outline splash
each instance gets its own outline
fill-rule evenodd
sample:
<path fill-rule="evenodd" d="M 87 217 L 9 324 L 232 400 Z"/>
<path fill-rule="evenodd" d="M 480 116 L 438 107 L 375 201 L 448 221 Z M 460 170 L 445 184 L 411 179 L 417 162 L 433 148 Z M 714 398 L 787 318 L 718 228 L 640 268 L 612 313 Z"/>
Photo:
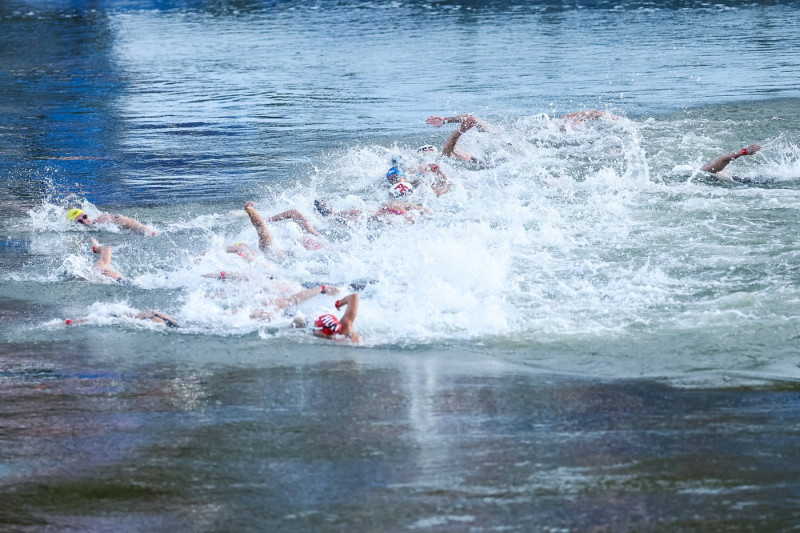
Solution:
<path fill-rule="evenodd" d="M 114 250 L 114 262 L 139 300 L 176 315 L 195 334 L 222 336 L 255 334 L 262 338 L 289 336 L 302 343 L 309 339 L 307 332 L 291 329 L 292 319 L 334 312 L 334 296 L 320 294 L 285 312 L 269 310 L 273 299 L 323 284 L 363 294 L 356 327 L 371 345 L 411 346 L 420 344 L 488 341 L 510 345 L 557 342 L 572 338 L 622 337 L 670 324 L 678 328 L 699 319 L 712 325 L 721 318 L 700 310 L 678 313 L 696 295 L 715 287 L 704 269 L 737 262 L 743 251 L 737 247 L 691 264 L 691 252 L 725 240 L 718 218 L 735 201 L 726 188 L 697 188 L 686 173 L 675 183 L 675 169 L 696 167 L 687 146 L 699 143 L 713 144 L 709 137 L 673 123 L 636 122 L 625 119 L 599 120 L 565 129 L 559 120 L 540 115 L 499 121 L 497 134 L 464 135 L 464 148 L 478 156 L 479 164 L 468 164 L 437 155 L 422 157 L 416 149 L 431 138 L 387 145 L 362 144 L 325 154 L 302 176 L 285 183 L 266 186 L 251 198 L 265 219 L 292 208 L 301 212 L 322 236 L 313 238 L 320 246 L 308 246 L 308 234 L 290 219 L 267 223 L 273 239 L 272 251 L 247 258 L 226 249 L 242 242 L 257 250 L 258 236 L 240 204 L 169 207 L 139 213 L 161 228 L 158 238 L 144 239 L 119 232 L 95 232 L 69 225 L 62 215 L 67 206 L 78 205 L 92 213 L 99 209 L 79 197 L 44 203 L 31 213 L 31 222 L 43 241 L 47 232 L 70 236 L 52 247 L 60 252 L 47 271 L 56 273 L 52 281 L 82 279 L 97 287 L 111 283 L 93 272 L 87 237 L 101 235 Z M 449 192 L 438 197 L 424 176 L 408 200 L 430 210 L 403 217 L 378 213 L 389 199 L 386 169 L 393 164 L 404 165 L 411 176 L 417 164 L 438 164 L 453 185 Z M 753 171 L 790 178 L 797 172 L 797 146 L 778 136 L 752 163 Z M 357 209 L 362 216 L 328 218 L 314 206 L 322 198 L 336 211 Z M 668 211 L 678 208 L 687 212 L 676 220 Z M 699 221 L 693 226 L 682 224 L 685 218 Z M 731 225 L 729 236 L 744 231 Z"/>

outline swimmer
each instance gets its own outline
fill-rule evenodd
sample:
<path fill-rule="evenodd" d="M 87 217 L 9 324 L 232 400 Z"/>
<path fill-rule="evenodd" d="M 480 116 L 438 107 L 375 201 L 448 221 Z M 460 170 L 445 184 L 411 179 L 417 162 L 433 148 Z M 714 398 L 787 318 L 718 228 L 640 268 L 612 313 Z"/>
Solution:
<path fill-rule="evenodd" d="M 116 281 L 122 281 L 122 275 L 110 267 L 112 254 L 112 250 L 110 246 L 100 245 L 96 239 L 92 237 L 92 251 L 96 254 L 100 254 L 100 257 L 94 266 L 97 269 L 104 275 Z"/>
<path fill-rule="evenodd" d="M 421 179 L 417 179 L 412 181 L 408 180 L 406 174 L 399 166 L 396 165 L 391 167 L 387 172 L 386 177 L 390 185 L 389 193 L 391 197 L 398 198 L 411 195 L 416 187 L 421 183 Z M 433 172 L 438 178 L 436 182 L 430 186 L 438 197 L 450 190 L 451 185 L 446 176 L 441 170 L 438 164 L 431 164 L 427 165 L 419 165 L 416 169 L 418 175 L 423 176 L 428 173 Z"/>
<path fill-rule="evenodd" d="M 572 130 L 590 121 L 601 119 L 620 120 L 622 117 L 611 113 L 597 110 L 589 110 L 565 114 L 557 119 L 561 123 L 559 127 L 560 131 L 566 131 L 568 126 Z"/>
<path fill-rule="evenodd" d="M 136 314 L 130 313 L 123 314 L 123 316 L 142 320 L 146 320 L 173 328 L 179 328 L 180 326 L 179 322 L 168 314 L 159 311 L 151 310 L 150 311 L 142 312 Z M 73 325 L 87 322 L 89 319 L 84 318 L 80 319 L 65 319 L 65 325 Z M 120 315 L 113 315 L 114 317 L 118 317 Z"/>
<path fill-rule="evenodd" d="M 724 178 L 731 179 L 731 177 L 728 173 L 722 172 L 731 161 L 742 156 L 746 156 L 753 155 L 761 150 L 761 146 L 757 144 L 752 144 L 744 148 L 723 155 L 701 167 L 701 170 L 718 176 Z"/>
<path fill-rule="evenodd" d="M 323 338 L 339 341 L 348 341 L 354 343 L 359 343 L 361 339 L 359 334 L 354 330 L 353 326 L 358 312 L 359 296 L 357 293 L 352 293 L 335 302 L 336 309 L 339 310 L 343 307 L 348 307 L 340 320 L 335 315 L 329 314 L 325 314 L 318 317 L 314 323 L 314 335 Z M 305 320 L 301 318 L 295 318 L 293 325 L 295 327 L 304 327 L 307 325 Z"/>
<path fill-rule="evenodd" d="M 148 311 L 136 314 L 133 318 L 144 320 L 148 320 L 157 324 L 162 324 L 172 328 L 179 328 L 180 326 L 176 319 L 165 313 L 153 310 Z"/>
<path fill-rule="evenodd" d="M 301 290 L 288 296 L 282 297 L 272 298 L 261 303 L 265 307 L 270 309 L 268 310 L 257 309 L 251 312 L 250 317 L 256 319 L 263 319 L 270 320 L 275 317 L 273 312 L 281 311 L 301 304 L 320 294 L 325 294 L 331 296 L 337 296 L 340 291 L 339 287 L 322 285 L 321 286 Z"/>
<path fill-rule="evenodd" d="M 459 123 L 460 127 L 454 131 L 442 147 L 442 154 L 446 156 L 461 160 L 474 163 L 480 163 L 477 158 L 466 152 L 462 151 L 457 148 L 458 143 L 462 135 L 472 128 L 477 127 L 478 131 L 496 134 L 499 132 L 496 129 L 484 121 L 470 114 L 448 117 L 431 116 L 426 119 L 426 123 L 435 127 L 440 127 L 445 124 L 450 123 Z"/>
<path fill-rule="evenodd" d="M 414 192 L 413 184 L 407 180 L 405 172 L 397 166 L 393 166 L 386 172 L 386 178 L 390 185 L 389 194 L 391 197 L 398 198 L 410 195 Z"/>
<path fill-rule="evenodd" d="M 248 281 L 252 278 L 245 274 L 230 271 L 222 270 L 222 271 L 210 273 L 200 275 L 205 278 L 209 278 L 222 280 L 227 281 Z M 268 279 L 272 279 L 271 275 Z"/>
<path fill-rule="evenodd" d="M 226 253 L 236 254 L 248 263 L 254 264 L 269 271 L 274 271 L 277 267 L 274 262 L 258 254 L 247 244 L 241 241 L 226 247 Z M 203 274 L 201 276 L 207 278 L 213 278 L 222 280 L 239 281 L 245 281 L 251 279 L 249 275 L 223 270 L 221 271 Z M 266 274 L 266 279 L 270 280 L 274 279 L 272 275 Z M 265 276 L 259 276 L 262 280 Z M 278 253 L 278 257 L 283 257 Z"/>
<path fill-rule="evenodd" d="M 401 166 L 406 166 L 406 170 L 410 173 L 416 174 L 419 178 L 410 180 L 411 185 L 417 187 L 422 181 L 422 179 L 432 175 L 436 180 L 430 185 L 437 197 L 450 191 L 452 185 L 447 176 L 438 163 L 427 163 L 425 159 L 438 153 L 437 149 L 432 145 L 425 145 L 416 150 L 422 159 L 422 163 L 414 165 L 406 165 L 399 156 L 392 158 L 392 166 L 389 172 L 396 169 L 402 173 L 402 177 L 405 178 L 405 172 L 401 171 Z M 390 174 L 387 173 L 387 180 Z"/>
<path fill-rule="evenodd" d="M 114 224 L 121 228 L 148 235 L 156 236 L 156 232 L 147 226 L 135 220 L 120 214 L 113 214 L 104 213 L 92 220 L 82 209 L 74 208 L 69 210 L 66 216 L 68 220 L 74 221 L 88 227 L 94 226 L 96 224 Z"/>
<path fill-rule="evenodd" d="M 398 201 L 389 201 L 381 204 L 380 208 L 376 211 L 370 211 L 370 220 L 392 223 L 397 215 L 402 217 L 404 221 L 410 224 L 416 223 L 416 219 L 410 211 L 416 211 L 423 215 L 433 215 L 432 211 L 420 205 L 408 202 Z M 320 214 L 324 216 L 333 218 L 345 224 L 349 222 L 357 220 L 363 216 L 364 211 L 358 209 L 352 208 L 339 211 L 335 211 L 326 200 L 317 199 L 314 203 L 315 207 Z"/>

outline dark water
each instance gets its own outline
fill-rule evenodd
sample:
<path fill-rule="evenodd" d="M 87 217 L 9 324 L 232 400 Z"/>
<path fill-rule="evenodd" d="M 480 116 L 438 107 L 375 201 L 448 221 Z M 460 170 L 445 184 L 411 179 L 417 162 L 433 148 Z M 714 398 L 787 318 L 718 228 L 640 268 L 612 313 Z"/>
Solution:
<path fill-rule="evenodd" d="M 361 356 L 344 349 L 309 354 L 298 361 L 212 364 L 123 364 L 121 369 L 90 362 L 79 342 L 44 364 L 37 357 L 48 346 L 3 355 L 3 523 L 9 529 L 70 528 L 89 530 L 124 529 L 230 531 L 270 530 L 459 531 L 505 528 L 530 531 L 573 530 L 790 530 L 798 519 L 797 453 L 798 421 L 797 388 L 706 390 L 677 389 L 644 381 L 611 382 L 552 377 L 451 352 L 422 352 L 396 357 Z M 113 361 L 129 354 L 102 353 Z"/>
<path fill-rule="evenodd" d="M 800 174 L 799 7 L 796 2 L 632 2 L 475 2 L 35 1 L 5 0 L 0 9 L 0 529 L 12 531 L 788 531 L 798 525 L 798 348 L 800 313 L 797 238 Z M 277 322 L 261 325 L 229 311 L 261 293 L 261 285 L 213 285 L 198 274 L 238 266 L 220 251 L 224 244 L 255 237 L 240 213 L 243 201 L 253 198 L 264 212 L 294 207 L 309 212 L 316 197 L 368 208 L 384 196 L 379 183 L 390 156 L 429 142 L 440 145 L 450 131 L 430 129 L 423 118 L 468 111 L 486 117 L 504 130 L 498 138 L 470 137 L 465 142 L 495 165 L 477 169 L 444 162 L 457 184 L 447 198 L 422 198 L 438 215 L 433 221 L 391 233 L 364 227 L 346 234 L 315 217 L 330 246 L 318 255 L 296 248 L 291 227 L 271 227 L 288 258 L 275 271 L 289 281 L 369 279 L 357 324 L 367 340 L 363 347 L 332 346 Z M 133 215 L 160 229 L 156 240 L 117 232 L 86 232 L 64 221 L 66 209 L 76 206 Z M 626 116 L 625 121 L 566 133 L 535 116 L 595 108 Z M 90 276 L 90 235 L 109 243 L 129 284 L 109 284 Z M 718 182 L 696 171 L 703 162 L 755 141 L 763 152 L 730 165 L 739 181 Z M 118 318 L 119 312 L 151 308 L 174 313 L 185 326 L 177 331 Z M 88 323 L 66 328 L 66 318 L 88 317 Z M 331 305 L 318 299 L 303 312 Z"/>

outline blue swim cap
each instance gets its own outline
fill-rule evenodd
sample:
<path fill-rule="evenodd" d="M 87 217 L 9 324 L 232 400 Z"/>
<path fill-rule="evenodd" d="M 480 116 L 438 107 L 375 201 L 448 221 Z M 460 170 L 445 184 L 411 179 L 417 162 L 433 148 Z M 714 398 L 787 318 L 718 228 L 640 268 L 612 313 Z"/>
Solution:
<path fill-rule="evenodd" d="M 400 169 L 396 166 L 392 166 L 388 171 L 386 175 L 387 180 L 391 181 L 395 179 L 401 178 L 405 178 L 405 173 Z"/>

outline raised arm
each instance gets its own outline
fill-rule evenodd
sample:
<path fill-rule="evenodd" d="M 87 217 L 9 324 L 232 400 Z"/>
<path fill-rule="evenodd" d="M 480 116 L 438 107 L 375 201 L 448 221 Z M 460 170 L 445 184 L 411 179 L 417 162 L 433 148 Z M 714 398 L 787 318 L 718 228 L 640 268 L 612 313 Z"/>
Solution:
<path fill-rule="evenodd" d="M 722 155 L 710 163 L 703 166 L 700 170 L 716 174 L 723 170 L 732 160 L 742 156 L 752 155 L 761 150 L 761 146 L 757 144 L 752 144 L 744 148 Z"/>
<path fill-rule="evenodd" d="M 244 208 L 257 232 L 259 239 L 259 248 L 264 252 L 268 251 L 272 243 L 272 238 L 263 219 L 254 206 L 254 202 L 249 201 L 244 204 Z"/>
<path fill-rule="evenodd" d="M 472 160 L 472 156 L 468 153 L 462 152 L 456 150 L 457 144 L 462 134 L 466 132 L 475 125 L 475 120 L 473 116 L 467 115 L 461 122 L 460 128 L 454 131 L 445 143 L 442 149 L 442 153 L 447 156 L 453 157 L 467 161 Z"/>
<path fill-rule="evenodd" d="M 113 270 L 110 266 L 112 255 L 112 250 L 110 246 L 100 245 L 96 239 L 92 238 L 92 252 L 100 255 L 100 257 L 94 266 L 104 275 L 115 280 L 119 280 L 123 277 L 118 271 Z"/>
<path fill-rule="evenodd" d="M 350 337 L 353 342 L 358 342 L 360 338 L 353 328 L 354 322 L 358 313 L 359 301 L 359 295 L 356 293 L 352 293 L 339 300 L 336 301 L 336 305 L 337 309 L 347 306 L 345 313 L 340 320 L 342 327 L 341 333 Z"/>
<path fill-rule="evenodd" d="M 445 193 L 449 192 L 452 185 L 447 176 L 438 164 L 430 164 L 429 168 L 437 177 L 437 181 L 431 186 L 437 196 L 438 197 Z"/>
<path fill-rule="evenodd" d="M 497 134 L 497 130 L 492 126 L 483 120 L 470 114 L 464 114 L 451 117 L 447 117 L 431 116 L 426 119 L 426 123 L 435 127 L 440 127 L 445 124 L 452 123 L 462 123 L 469 118 L 473 120 L 479 131 L 493 133 Z"/>

